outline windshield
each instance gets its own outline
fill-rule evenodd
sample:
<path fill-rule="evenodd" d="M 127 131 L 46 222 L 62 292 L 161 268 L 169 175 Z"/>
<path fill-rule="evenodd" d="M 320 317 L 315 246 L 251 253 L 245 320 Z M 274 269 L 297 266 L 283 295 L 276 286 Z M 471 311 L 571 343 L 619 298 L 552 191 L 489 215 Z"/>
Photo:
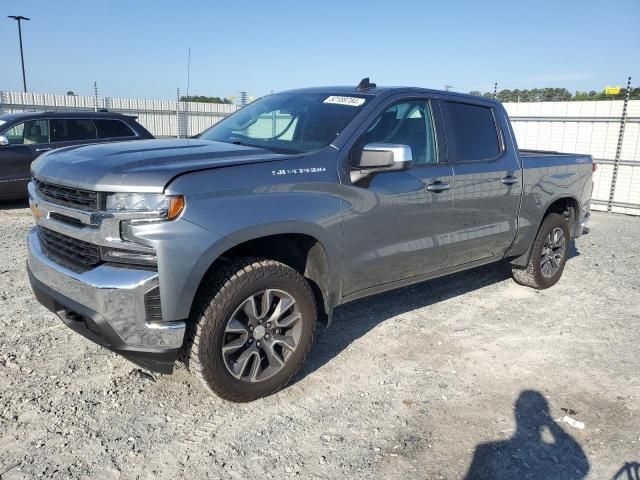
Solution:
<path fill-rule="evenodd" d="M 201 134 L 200 138 L 207 140 L 218 141 L 262 148 L 281 153 L 297 153 L 313 151 L 329 145 L 363 107 L 370 98 L 360 95 L 338 95 L 311 93 L 284 93 L 263 97 L 221 121 Z"/>

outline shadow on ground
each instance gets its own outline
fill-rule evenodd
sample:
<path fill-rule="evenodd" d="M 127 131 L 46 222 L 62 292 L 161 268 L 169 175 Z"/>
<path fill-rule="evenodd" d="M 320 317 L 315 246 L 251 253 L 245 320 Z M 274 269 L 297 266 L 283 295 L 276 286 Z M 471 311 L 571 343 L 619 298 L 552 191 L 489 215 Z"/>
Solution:
<path fill-rule="evenodd" d="M 24 209 L 29 207 L 29 203 L 27 199 L 22 200 L 0 200 L 0 210 L 11 210 Z"/>
<path fill-rule="evenodd" d="M 528 390 L 521 393 L 515 404 L 514 411 L 516 423 L 516 431 L 513 437 L 506 440 L 484 443 L 477 446 L 465 480 L 507 480 L 540 479 L 553 480 L 557 479 L 574 480 L 584 479 L 589 471 L 589 463 L 585 453 L 576 440 L 551 418 L 547 402 L 542 394 L 536 391 Z"/>
<path fill-rule="evenodd" d="M 328 328 L 320 328 L 317 340 L 304 366 L 295 381 L 300 380 L 320 368 L 356 340 L 387 319 L 471 292 L 511 278 L 511 265 L 503 261 L 435 279 L 352 302 L 336 309 L 332 325 Z M 580 255 L 573 241 L 569 251 L 569 260 Z"/>

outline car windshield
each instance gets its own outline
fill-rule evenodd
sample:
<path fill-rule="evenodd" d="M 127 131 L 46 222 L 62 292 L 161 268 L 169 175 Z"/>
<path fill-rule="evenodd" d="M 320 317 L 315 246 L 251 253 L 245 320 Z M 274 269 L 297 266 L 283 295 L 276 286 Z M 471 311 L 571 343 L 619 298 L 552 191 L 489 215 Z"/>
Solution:
<path fill-rule="evenodd" d="M 365 105 L 370 97 L 362 95 L 339 95 L 315 93 L 285 93 L 265 96 L 226 118 L 201 134 L 200 138 L 207 140 L 218 141 L 267 149 L 279 153 L 297 153 L 313 151 L 328 146 Z"/>

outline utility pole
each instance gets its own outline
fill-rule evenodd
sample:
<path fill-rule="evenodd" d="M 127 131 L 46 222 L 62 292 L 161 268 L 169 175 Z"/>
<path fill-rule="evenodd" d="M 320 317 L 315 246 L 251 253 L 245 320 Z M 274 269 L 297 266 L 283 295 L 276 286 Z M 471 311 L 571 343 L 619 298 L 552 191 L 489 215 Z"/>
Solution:
<path fill-rule="evenodd" d="M 625 129 L 625 127 L 627 120 L 628 105 L 631 91 L 631 75 L 628 78 L 623 107 L 619 131 L 619 136 L 616 151 L 612 175 L 610 191 L 607 208 L 608 213 L 612 211 L 615 196 L 615 192 L 623 144 Z"/>
<path fill-rule="evenodd" d="M 25 94 L 27 91 L 26 80 L 24 60 L 23 50 L 23 46 L 21 28 L 21 21 L 24 20 L 28 21 L 31 19 L 23 16 L 9 16 L 7 17 L 16 20 L 18 24 L 19 36 L 20 51 L 21 59 L 22 70 L 23 82 L 23 87 Z"/>
<path fill-rule="evenodd" d="M 248 96 L 246 91 L 241 91 L 240 94 L 240 103 L 241 107 L 242 107 L 246 106 L 249 102 L 248 101 Z"/>
<path fill-rule="evenodd" d="M 446 84 L 445 85 L 445 91 L 450 91 L 451 88 L 455 88 L 453 86 Z"/>
<path fill-rule="evenodd" d="M 188 48 L 187 69 L 187 78 L 186 95 L 187 99 L 186 106 L 187 111 L 185 117 L 185 124 L 186 122 L 185 128 L 186 138 L 189 138 L 190 134 L 189 130 L 190 119 L 189 110 L 190 106 L 189 103 L 190 75 L 191 54 L 191 50 L 192 49 Z"/>

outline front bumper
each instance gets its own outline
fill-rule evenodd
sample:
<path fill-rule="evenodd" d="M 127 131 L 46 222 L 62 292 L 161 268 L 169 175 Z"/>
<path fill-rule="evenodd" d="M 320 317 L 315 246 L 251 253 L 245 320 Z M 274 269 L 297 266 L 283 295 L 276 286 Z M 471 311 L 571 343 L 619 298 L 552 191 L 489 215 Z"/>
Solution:
<path fill-rule="evenodd" d="M 590 229 L 589 227 L 590 217 L 590 212 L 588 209 L 583 216 L 580 223 L 580 230 L 579 234 L 585 234 L 589 233 Z"/>
<path fill-rule="evenodd" d="M 77 272 L 66 268 L 53 260 L 41 249 L 36 227 L 29 233 L 27 267 L 32 288 L 39 302 L 60 317 L 67 326 L 89 339 L 120 354 L 131 361 L 151 370 L 163 373 L 170 373 L 182 345 L 186 328 L 185 322 L 147 322 L 143 296 L 158 286 L 158 272 L 104 264 L 84 272 Z"/>

